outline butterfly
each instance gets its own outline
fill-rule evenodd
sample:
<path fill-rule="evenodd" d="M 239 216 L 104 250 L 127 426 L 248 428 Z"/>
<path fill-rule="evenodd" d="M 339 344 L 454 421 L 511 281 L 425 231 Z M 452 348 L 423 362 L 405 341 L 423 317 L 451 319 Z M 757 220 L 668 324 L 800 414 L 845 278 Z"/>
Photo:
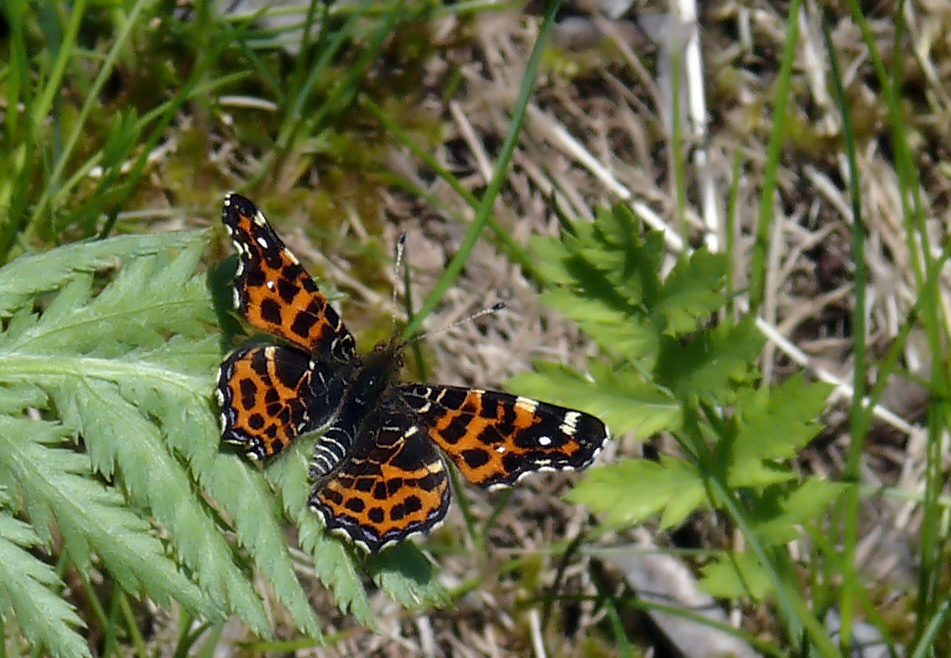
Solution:
<path fill-rule="evenodd" d="M 280 339 L 280 344 L 243 346 L 229 355 L 220 366 L 217 391 L 221 411 L 222 441 L 239 446 L 253 460 L 273 457 L 303 433 L 321 432 L 309 469 L 314 485 L 308 502 L 329 531 L 345 536 L 363 550 L 373 553 L 432 529 L 443 521 L 450 503 L 449 478 L 441 453 L 450 459 L 469 482 L 488 488 L 509 486 L 533 471 L 581 469 L 591 464 L 609 434 L 605 425 L 592 415 L 519 396 L 472 388 L 398 382 L 405 343 L 397 337 L 379 344 L 368 354 L 358 355 L 355 340 L 317 285 L 252 202 L 233 192 L 225 198 L 221 216 L 239 254 L 233 304 L 252 327 Z"/>

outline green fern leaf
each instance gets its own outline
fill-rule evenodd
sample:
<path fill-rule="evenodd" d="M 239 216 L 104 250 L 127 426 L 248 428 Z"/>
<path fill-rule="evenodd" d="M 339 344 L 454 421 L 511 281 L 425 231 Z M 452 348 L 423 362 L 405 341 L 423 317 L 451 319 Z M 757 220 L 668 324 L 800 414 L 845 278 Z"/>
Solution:
<path fill-rule="evenodd" d="M 73 608 L 57 593 L 64 585 L 51 567 L 37 558 L 28 551 L 42 543 L 30 526 L 12 517 L 7 510 L 10 501 L 5 492 L 0 489 L 0 607 L 13 610 L 20 627 L 34 647 L 45 646 L 52 654 L 61 658 L 84 658 L 91 655 L 87 643 L 76 630 L 84 625 Z"/>
<path fill-rule="evenodd" d="M 199 482 L 226 508 L 238 530 L 238 536 L 304 631 L 318 637 L 318 628 L 307 598 L 296 579 L 274 502 L 253 508 L 233 501 L 270 499 L 259 474 L 257 489 L 245 482 L 225 500 L 223 480 L 238 481 L 252 473 L 236 455 L 220 455 L 215 419 L 208 401 L 221 349 L 206 328 L 215 320 L 203 277 L 194 274 L 202 250 L 193 245 L 173 260 L 163 251 L 127 264 L 111 283 L 94 296 L 91 275 L 74 272 L 41 315 L 25 307 L 0 336 L 0 382 L 38 384 L 51 394 L 57 411 L 76 431 L 81 431 L 95 468 L 120 484 L 131 502 L 154 515 L 163 527 L 177 557 L 213 600 L 238 613 L 258 635 L 268 635 L 269 625 L 261 601 L 198 491 Z M 208 613 L 221 614 L 214 606 Z"/>
<path fill-rule="evenodd" d="M 355 553 L 339 539 L 328 536 L 318 518 L 308 507 L 307 501 L 312 485 L 308 477 L 309 457 L 313 451 L 316 438 L 304 436 L 298 439 L 277 459 L 267 468 L 267 476 L 273 486 L 279 493 L 285 512 L 298 528 L 298 543 L 305 552 L 313 556 L 315 572 L 319 579 L 333 591 L 335 601 L 342 611 L 351 613 L 360 623 L 371 627 L 375 626 L 375 618 L 360 577 L 355 565 Z"/>
<path fill-rule="evenodd" d="M 59 447 L 72 435 L 66 428 L 52 423 L 0 416 L 0 471 L 5 471 L 7 481 L 14 481 L 21 491 L 34 528 L 39 532 L 44 543 L 49 545 L 52 538 L 52 519 L 56 521 L 70 556 L 80 569 L 88 569 L 93 551 L 128 592 L 143 592 L 160 601 L 177 600 L 193 613 L 213 618 L 221 618 L 220 610 L 195 587 L 166 555 L 163 545 L 150 534 L 148 523 L 128 508 L 119 492 L 90 478 L 88 460 L 81 454 Z"/>
<path fill-rule="evenodd" d="M 238 540 L 250 552 L 255 564 L 273 586 L 275 593 L 287 608 L 300 630 L 312 638 L 320 639 L 321 632 L 307 596 L 298 582 L 288 548 L 286 536 L 281 527 L 277 506 L 265 480 L 259 469 L 245 463 L 237 456 L 220 454 L 200 477 L 201 483 L 220 503 L 230 516 Z"/>
<path fill-rule="evenodd" d="M 90 272 L 114 266 L 117 259 L 124 259 L 153 254 L 164 253 L 194 245 L 203 244 L 207 241 L 207 231 L 168 233 L 153 235 L 133 235 L 116 237 L 109 240 L 78 243 L 61 247 L 44 253 L 21 256 L 0 269 L 0 317 L 7 317 L 34 299 L 38 294 L 58 289 L 79 273 Z"/>
<path fill-rule="evenodd" d="M 258 596 L 233 559 L 231 550 L 198 496 L 182 494 L 193 490 L 187 469 L 169 452 L 151 419 L 142 415 L 140 408 L 161 411 L 150 399 L 161 396 L 162 383 L 185 385 L 202 407 L 212 378 L 165 368 L 155 356 L 162 354 L 166 331 L 187 334 L 208 333 L 204 323 L 214 319 L 201 279 L 193 276 L 201 250 L 191 246 L 170 263 L 165 253 L 138 259 L 121 270 L 115 281 L 90 300 L 92 276 L 78 272 L 35 323 L 21 323 L 17 332 L 9 332 L 0 343 L 8 377 L 18 365 L 51 395 L 65 423 L 84 438 L 93 467 L 111 480 L 118 466 L 122 472 L 122 482 L 134 505 L 151 511 L 169 532 L 169 538 L 179 556 L 213 600 L 227 600 L 257 633 L 266 634 L 269 626 Z"/>
<path fill-rule="evenodd" d="M 182 493 L 192 491 L 192 483 L 186 468 L 168 450 L 158 429 L 134 406 L 124 399 L 115 383 L 98 379 L 99 373 L 91 373 L 86 381 L 69 387 L 51 386 L 50 391 L 59 408 L 75 413 L 63 413 L 63 421 L 83 436 L 94 467 L 110 477 L 117 464 L 121 473 L 121 481 L 133 505 L 150 511 L 168 532 L 168 537 L 178 556 L 210 598 L 215 599 L 224 595 L 234 608 L 258 633 L 267 634 L 268 625 L 258 598 L 247 578 L 234 562 L 231 549 L 199 497 Z"/>

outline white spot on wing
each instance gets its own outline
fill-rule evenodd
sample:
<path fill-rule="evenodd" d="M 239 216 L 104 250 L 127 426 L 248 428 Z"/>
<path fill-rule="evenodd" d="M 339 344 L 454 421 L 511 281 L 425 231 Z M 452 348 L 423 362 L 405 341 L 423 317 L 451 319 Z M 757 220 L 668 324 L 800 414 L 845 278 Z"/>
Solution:
<path fill-rule="evenodd" d="M 263 215 L 259 210 L 255 215 L 253 219 L 254 223 L 262 227 L 267 225 L 267 221 Z"/>
<path fill-rule="evenodd" d="M 504 454 L 507 450 L 505 446 L 500 445 L 495 448 L 495 451 L 499 454 Z"/>
<path fill-rule="evenodd" d="M 546 436 L 541 436 L 538 440 L 538 444 L 542 446 L 547 446 L 551 445 L 552 441 L 550 437 Z"/>
<path fill-rule="evenodd" d="M 535 400 L 519 396 L 516 398 L 515 405 L 516 408 L 520 408 L 529 413 L 535 413 L 539 403 Z"/>
<path fill-rule="evenodd" d="M 268 280 L 266 283 L 266 287 L 270 290 L 274 290 L 276 286 L 275 282 L 272 280 Z"/>
<path fill-rule="evenodd" d="M 580 413 L 575 411 L 570 411 L 565 414 L 562 424 L 559 429 L 568 436 L 575 436 L 577 429 L 577 422 L 580 417 Z"/>

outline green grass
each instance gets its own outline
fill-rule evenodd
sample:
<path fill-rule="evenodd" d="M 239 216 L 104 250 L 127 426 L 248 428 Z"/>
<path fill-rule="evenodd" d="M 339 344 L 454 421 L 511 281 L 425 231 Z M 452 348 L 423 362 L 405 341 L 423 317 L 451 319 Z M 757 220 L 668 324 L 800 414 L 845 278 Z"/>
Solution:
<path fill-rule="evenodd" d="M 486 187 L 476 195 L 433 156 L 443 136 L 439 123 L 420 109 L 426 58 L 451 56 L 456 46 L 433 39 L 433 21 L 453 11 L 463 26 L 492 7 L 487 3 L 365 2 L 344 8 L 316 2 L 299 18 L 306 31 L 266 30 L 255 16 L 222 16 L 209 1 L 178 9 L 173 1 L 77 2 L 68 9 L 57 2 L 7 2 L 0 10 L 8 28 L 0 40 L 0 320 L 0 631 L 6 656 L 35 650 L 59 656 L 150 654 L 145 597 L 173 614 L 174 653 L 212 652 L 229 616 L 239 616 L 256 651 L 305 649 L 347 637 L 325 634 L 333 610 L 317 609 L 288 545 L 288 527 L 319 581 L 353 625 L 376 629 L 375 587 L 411 613 L 444 607 L 483 587 L 525 587 L 529 604 L 541 602 L 546 630 L 572 596 L 562 578 L 570 562 L 597 554 L 605 534 L 652 522 L 662 532 L 717 515 L 725 541 L 705 547 L 695 565 L 706 590 L 770 620 L 738 633 L 770 656 L 845 656 L 858 619 L 877 625 L 888 644 L 914 657 L 948 653 L 948 556 L 942 447 L 948 428 L 947 328 L 940 275 L 951 251 L 928 231 L 929 203 L 914 132 L 919 124 L 904 99 L 900 49 L 884 54 L 855 2 L 851 18 L 862 32 L 887 124 L 917 300 L 886 354 L 871 354 L 861 337 L 853 341 L 855 395 L 843 472 L 831 480 L 803 472 L 795 459 L 818 434 L 830 387 L 798 374 L 768 387 L 762 377 L 763 339 L 754 321 L 767 294 L 779 172 L 795 131 L 798 19 L 791 15 L 768 105 L 771 109 L 747 290 L 735 294 L 735 241 L 725 255 L 698 248 L 664 270 L 665 242 L 625 206 L 597 210 L 594 223 L 563 220 L 559 237 L 538 237 L 525 246 L 494 216 L 543 64 L 556 6 L 544 17 Z M 486 240 L 543 290 L 546 303 L 577 323 L 598 349 L 583 375 L 552 362 L 513 379 L 512 389 L 596 412 L 618 434 L 671 435 L 681 452 L 651 460 L 624 457 L 591 470 L 567 498 L 597 514 L 597 527 L 535 553 L 489 560 L 447 592 L 437 574 L 459 552 L 445 536 L 433 539 L 436 564 L 411 544 L 368 559 L 323 531 L 306 505 L 311 441 L 301 441 L 263 470 L 220 446 L 212 393 L 216 366 L 240 329 L 227 310 L 233 260 L 223 264 L 222 231 L 168 230 L 168 219 L 215 227 L 222 192 L 235 188 L 255 198 L 279 224 L 306 214 L 306 236 L 329 251 L 350 253 L 355 273 L 373 273 L 386 244 L 342 244 L 335 231 L 343 207 L 353 207 L 375 237 L 382 185 L 434 201 L 388 169 L 387 155 L 404 147 L 458 194 L 458 206 L 438 208 L 467 226 L 457 252 L 407 328 L 417 330 L 459 277 L 478 240 Z M 931 362 L 923 493 L 863 487 L 862 470 L 874 411 L 912 334 L 923 334 Z M 910 498 L 920 505 L 922 533 L 913 547 L 917 582 L 900 620 L 880 612 L 886 593 L 857 565 L 861 511 L 877 498 Z M 836 154 L 844 157 L 852 215 L 867 216 L 859 154 L 870 135 L 856 134 L 854 101 L 843 80 L 844 56 L 829 39 L 832 89 L 842 126 Z M 622 612 L 647 606 L 591 568 L 591 600 L 607 614 L 592 639 L 608 655 L 637 655 L 641 641 Z M 851 330 L 858 338 L 867 332 L 865 230 L 862 221 L 852 223 L 853 283 Z M 678 147 L 673 168 L 678 218 L 688 216 L 690 162 Z M 467 512 L 469 539 L 488 552 L 487 531 L 508 499 L 502 497 L 487 526 L 477 527 Z M 843 614 L 842 632 L 833 638 L 823 624 L 831 607 Z M 735 175 L 761 165 L 736 155 Z M 754 311 L 746 315 L 736 301 L 747 291 Z M 295 56 L 279 45 L 296 39 Z"/>

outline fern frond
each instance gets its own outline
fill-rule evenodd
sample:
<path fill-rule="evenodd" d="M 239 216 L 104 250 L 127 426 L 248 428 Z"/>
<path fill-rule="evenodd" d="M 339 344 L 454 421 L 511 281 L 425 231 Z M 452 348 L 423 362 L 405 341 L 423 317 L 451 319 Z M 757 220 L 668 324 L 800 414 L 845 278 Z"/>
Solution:
<path fill-rule="evenodd" d="M 198 477 L 207 492 L 216 498 L 223 509 L 229 514 L 238 542 L 249 552 L 257 567 L 273 586 L 275 594 L 285 605 L 300 629 L 313 638 L 320 638 L 321 633 L 308 598 L 297 579 L 287 544 L 287 539 L 278 519 L 279 510 L 275 504 L 273 495 L 259 470 L 241 462 L 237 456 L 220 454 Z"/>
<path fill-rule="evenodd" d="M 95 294 L 92 275 L 81 271 L 62 278 L 64 284 L 41 314 L 24 306 L 0 336 L 0 380 L 10 391 L 23 387 L 39 387 L 49 396 L 55 413 L 83 440 L 90 458 L 72 454 L 105 476 L 116 481 L 130 504 L 156 518 L 179 560 L 206 594 L 180 592 L 176 597 L 198 615 L 220 619 L 223 610 L 237 612 L 256 633 L 267 636 L 270 627 L 261 600 L 203 498 L 199 483 L 220 481 L 221 473 L 250 472 L 235 455 L 220 455 L 215 416 L 208 402 L 221 349 L 207 331 L 215 318 L 203 277 L 195 275 L 202 245 L 191 244 L 172 260 L 164 250 L 128 263 L 105 288 Z M 277 596 L 289 604 L 299 625 L 313 636 L 318 634 L 316 621 L 293 571 L 283 535 L 272 510 L 269 523 L 260 523 L 268 508 L 240 516 L 243 528 L 264 527 L 279 552 L 250 551 L 264 573 L 280 584 Z M 42 526 L 48 527 L 55 521 L 61 528 L 91 526 L 68 517 L 74 510 L 33 505 L 34 510 L 47 510 Z M 119 581 L 137 592 L 140 581 L 151 596 L 162 599 L 162 589 L 153 590 L 153 579 L 136 580 L 127 576 Z M 80 565 L 88 549 L 76 540 L 66 548 L 77 552 Z M 108 569 L 123 568 L 95 548 Z M 141 541 L 151 540 L 148 526 L 138 526 Z M 129 557 L 120 543 L 116 546 L 117 559 Z M 124 239 L 100 242 L 126 248 Z M 163 241 L 141 240 L 141 244 L 162 247 Z M 76 492 L 75 500 L 80 501 L 87 492 Z"/>
<path fill-rule="evenodd" d="M 43 253 L 26 255 L 20 257 L 0 269 L 0 317 L 7 317 L 42 293 L 58 289 L 78 273 L 91 272 L 115 265 L 116 259 L 127 259 L 151 254 L 164 253 L 194 245 L 203 244 L 207 241 L 207 231 L 122 236 L 106 240 L 72 244 Z"/>
<path fill-rule="evenodd" d="M 176 564 L 168 558 L 160 541 L 151 535 L 148 522 L 132 511 L 118 491 L 91 478 L 88 459 L 81 454 L 61 446 L 73 435 L 66 427 L 52 423 L 0 415 L 0 468 L 22 493 L 33 527 L 47 546 L 52 542 L 52 522 L 54 518 L 71 558 L 81 570 L 88 569 L 94 552 L 126 590 L 133 593 L 145 592 L 159 601 L 177 600 L 195 614 L 215 618 L 221 618 L 221 611 L 180 572 Z"/>
<path fill-rule="evenodd" d="M 8 511 L 10 501 L 5 492 L 0 488 L 0 607 L 13 610 L 20 627 L 35 647 L 45 646 L 54 655 L 66 658 L 86 658 L 91 655 L 87 644 L 77 630 L 84 626 L 73 608 L 58 593 L 64 586 L 52 567 L 34 556 L 29 550 L 40 545 L 41 541 L 30 526 L 14 518 Z"/>
<path fill-rule="evenodd" d="M 342 611 L 351 613 L 361 624 L 371 627 L 375 626 L 373 612 L 356 566 L 356 556 L 352 549 L 346 546 L 338 539 L 328 536 L 316 516 L 308 508 L 307 501 L 312 485 L 308 477 L 308 463 L 314 447 L 315 438 L 306 436 L 298 439 L 267 470 L 267 476 L 273 488 L 278 492 L 285 512 L 298 528 L 298 543 L 303 551 L 313 556 L 316 576 L 333 591 L 335 601 Z"/>
<path fill-rule="evenodd" d="M 212 600 L 223 600 L 260 633 L 267 633 L 268 623 L 258 598 L 246 576 L 233 560 L 232 550 L 195 491 L 186 467 L 168 451 L 156 426 L 121 395 L 116 383 L 99 379 L 100 373 L 90 372 L 85 380 L 64 386 L 50 385 L 49 390 L 58 407 L 63 410 L 63 421 L 83 437 L 93 467 L 110 478 L 118 466 L 120 480 L 132 504 L 151 513 L 167 532 L 168 539 L 182 563 Z"/>

